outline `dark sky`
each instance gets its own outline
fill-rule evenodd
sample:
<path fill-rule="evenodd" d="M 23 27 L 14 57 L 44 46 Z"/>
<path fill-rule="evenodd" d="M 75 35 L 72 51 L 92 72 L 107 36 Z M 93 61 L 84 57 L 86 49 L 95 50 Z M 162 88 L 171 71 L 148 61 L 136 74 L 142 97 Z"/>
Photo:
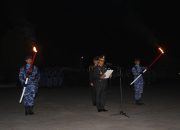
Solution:
<path fill-rule="evenodd" d="M 179 8 L 177 2 L 160 0 L 150 0 L 146 1 L 142 0 L 137 1 L 133 0 L 77 0 L 49 1 L 21 0 L 17 1 L 10 0 L 1 1 L 1 27 L 0 25 L 1 33 L 1 43 L 0 41 L 2 58 L 6 67 L 6 65 L 13 66 L 16 62 L 18 66 L 23 63 L 23 57 L 31 48 L 31 42 L 34 40 L 38 41 L 38 46 L 40 50 L 39 55 L 38 63 L 48 66 L 49 65 L 71 66 L 78 65 L 81 56 L 84 56 L 87 61 L 97 54 L 106 54 L 108 62 L 111 62 L 122 65 L 129 65 L 134 57 L 140 57 L 147 64 L 155 57 L 158 55 L 157 48 L 159 45 L 164 46 L 167 52 L 165 56 L 171 59 L 178 60 L 179 44 L 180 43 L 179 36 Z"/>

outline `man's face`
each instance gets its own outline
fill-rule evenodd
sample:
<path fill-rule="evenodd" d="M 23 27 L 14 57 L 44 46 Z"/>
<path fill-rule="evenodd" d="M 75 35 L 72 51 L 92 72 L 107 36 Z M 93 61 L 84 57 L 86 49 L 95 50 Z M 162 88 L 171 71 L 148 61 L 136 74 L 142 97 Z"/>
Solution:
<path fill-rule="evenodd" d="M 105 61 L 103 58 L 100 58 L 98 61 L 98 65 L 101 66 L 103 66 Z"/>
<path fill-rule="evenodd" d="M 26 59 L 26 63 L 29 64 L 33 63 L 32 62 L 32 60 L 33 59 L 30 58 Z"/>
<path fill-rule="evenodd" d="M 136 65 L 140 65 L 140 60 L 136 60 L 135 63 Z"/>

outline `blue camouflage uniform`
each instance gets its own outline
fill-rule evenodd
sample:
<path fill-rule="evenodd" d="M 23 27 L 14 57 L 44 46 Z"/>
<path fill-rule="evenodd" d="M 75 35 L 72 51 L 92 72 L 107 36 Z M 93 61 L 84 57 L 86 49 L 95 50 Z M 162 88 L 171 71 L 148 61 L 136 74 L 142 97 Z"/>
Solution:
<path fill-rule="evenodd" d="M 141 99 L 142 98 L 144 83 L 143 76 L 141 76 L 134 84 L 135 98 L 136 101 Z M 132 73 L 134 77 L 134 80 L 136 78 L 144 71 L 145 67 L 141 67 L 140 65 L 134 65 L 136 66 L 132 67 Z"/>
<path fill-rule="evenodd" d="M 19 77 L 20 81 L 24 88 L 25 86 L 26 88 L 23 99 L 23 103 L 25 107 L 32 107 L 34 104 L 34 100 L 38 91 L 38 83 L 40 79 L 40 74 L 37 67 L 35 66 L 32 67 L 32 71 L 30 75 L 29 74 L 29 79 L 27 85 L 24 84 L 26 79 L 27 72 L 30 66 L 28 63 L 27 65 L 23 66 L 20 70 Z"/>

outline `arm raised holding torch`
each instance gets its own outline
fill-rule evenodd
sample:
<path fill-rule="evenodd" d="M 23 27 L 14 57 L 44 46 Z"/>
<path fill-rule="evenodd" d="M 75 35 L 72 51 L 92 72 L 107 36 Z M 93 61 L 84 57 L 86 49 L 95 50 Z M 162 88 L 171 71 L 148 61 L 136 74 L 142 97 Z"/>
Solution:
<path fill-rule="evenodd" d="M 34 54 L 32 58 L 31 56 L 26 57 L 25 62 L 26 60 L 26 65 L 24 66 L 20 69 L 19 78 L 20 79 L 22 86 L 23 84 L 23 89 L 19 102 L 20 103 L 21 103 L 23 99 L 23 101 L 25 109 L 25 113 L 26 115 L 33 114 L 34 114 L 32 110 L 33 108 L 34 103 L 34 99 L 37 93 L 39 78 L 40 80 L 40 75 L 37 67 L 35 65 L 34 67 L 34 62 L 36 57 L 37 51 L 36 47 L 33 47 Z"/>
<path fill-rule="evenodd" d="M 158 61 L 158 60 L 162 55 L 163 53 L 164 55 L 164 51 L 160 48 L 158 48 L 161 53 L 159 56 L 155 58 L 155 59 L 147 68 L 140 66 L 140 60 L 138 59 L 135 60 L 135 64 L 133 68 L 132 67 L 132 72 L 134 76 L 134 80 L 130 83 L 130 85 L 134 84 L 135 99 L 136 105 L 143 105 L 142 101 L 142 97 L 143 91 L 144 83 L 142 75 L 156 62 Z"/>
<path fill-rule="evenodd" d="M 163 53 L 164 55 L 164 50 L 163 52 L 162 48 L 158 48 L 160 52 L 161 52 L 159 56 L 157 57 L 156 58 L 149 66 L 142 71 L 143 72 L 139 74 L 130 84 L 131 85 L 135 83 L 142 75 L 143 74 L 156 62 L 158 61 L 158 60 L 162 55 Z"/>

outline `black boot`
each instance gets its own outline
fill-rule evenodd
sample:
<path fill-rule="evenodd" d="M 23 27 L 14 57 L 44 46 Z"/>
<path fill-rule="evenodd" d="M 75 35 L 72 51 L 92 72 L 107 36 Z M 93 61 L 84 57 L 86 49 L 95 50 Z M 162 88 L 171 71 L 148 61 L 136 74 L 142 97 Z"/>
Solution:
<path fill-rule="evenodd" d="M 107 112 L 109 110 L 103 109 L 102 110 L 102 111 Z"/>
<path fill-rule="evenodd" d="M 102 109 L 98 109 L 98 112 L 102 112 L 104 110 Z"/>
<path fill-rule="evenodd" d="M 33 106 L 30 106 L 29 109 L 29 114 L 32 115 L 34 114 L 33 110 Z"/>
<path fill-rule="evenodd" d="M 136 105 L 144 105 L 144 103 L 140 100 L 136 100 Z"/>
<path fill-rule="evenodd" d="M 96 103 L 93 103 L 93 106 L 96 106 Z"/>
<path fill-rule="evenodd" d="M 25 106 L 25 115 L 29 115 L 29 107 L 27 106 Z"/>

